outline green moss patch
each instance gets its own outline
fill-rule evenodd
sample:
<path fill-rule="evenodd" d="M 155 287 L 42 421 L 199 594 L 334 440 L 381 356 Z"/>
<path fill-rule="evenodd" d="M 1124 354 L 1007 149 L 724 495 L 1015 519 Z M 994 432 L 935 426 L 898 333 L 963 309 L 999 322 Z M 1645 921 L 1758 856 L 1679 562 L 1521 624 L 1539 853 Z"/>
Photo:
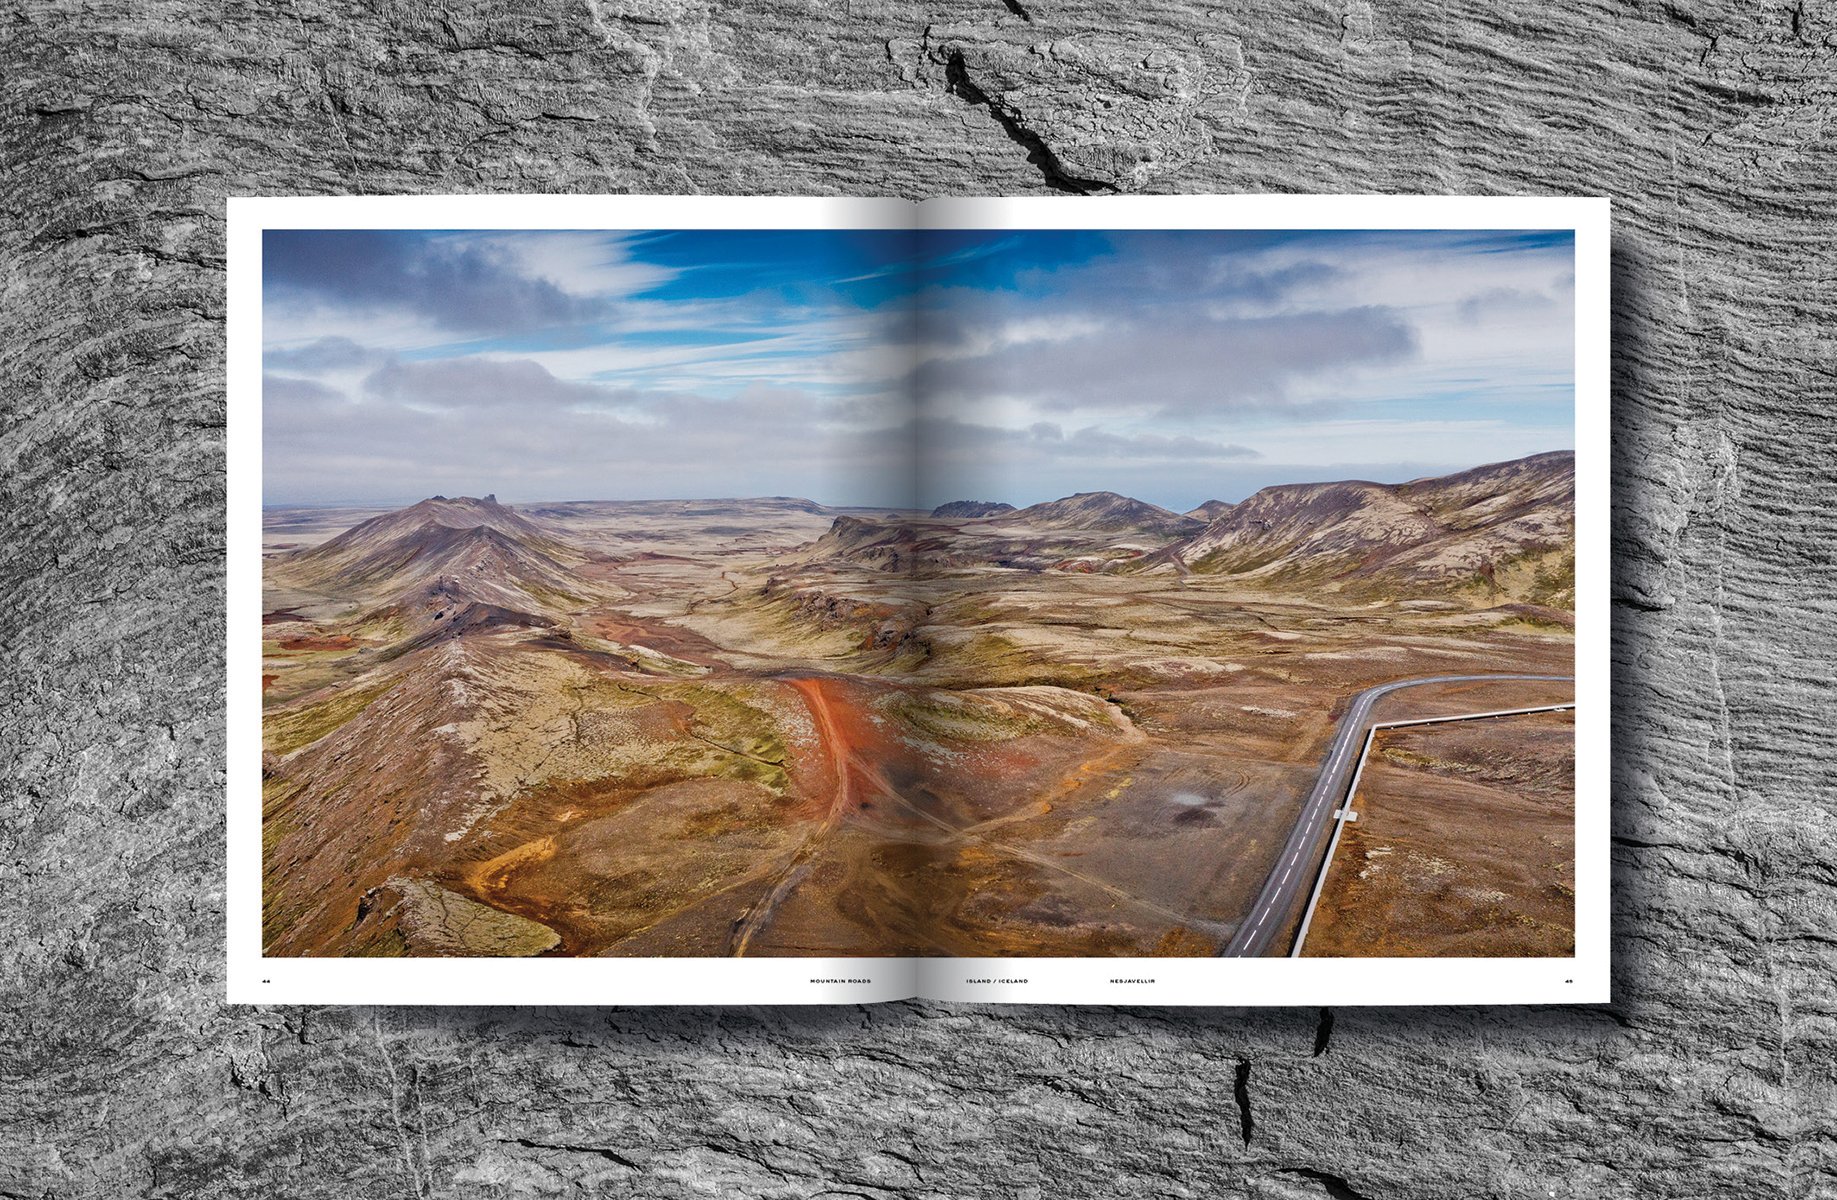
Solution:
<path fill-rule="evenodd" d="M 263 715 L 264 748 L 274 754 L 284 756 L 323 738 L 358 715 L 376 699 L 393 688 L 396 681 L 389 679 L 366 685 L 355 685 L 323 701 L 288 710 L 271 710 Z"/>

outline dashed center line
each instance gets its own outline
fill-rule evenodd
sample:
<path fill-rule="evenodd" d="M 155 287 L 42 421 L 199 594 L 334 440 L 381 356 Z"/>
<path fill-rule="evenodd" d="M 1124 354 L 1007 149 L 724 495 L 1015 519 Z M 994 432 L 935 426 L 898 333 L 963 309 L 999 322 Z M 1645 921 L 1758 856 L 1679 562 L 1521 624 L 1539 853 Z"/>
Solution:
<path fill-rule="evenodd" d="M 1359 694 L 1350 704 L 1337 732 L 1326 762 L 1290 836 L 1286 856 L 1278 855 L 1279 878 L 1274 866 L 1245 921 L 1255 918 L 1254 924 L 1240 925 L 1240 931 L 1222 953 L 1226 956 L 1255 956 L 1265 948 L 1259 935 L 1268 918 L 1278 910 L 1287 912 L 1296 897 L 1289 883 L 1302 851 L 1313 845 L 1325 825 L 1318 820 L 1330 807 L 1353 747 L 1363 734 L 1369 742 L 1368 718 L 1374 702 L 1393 691 L 1426 684 L 1507 681 L 1573 682 L 1573 676 L 1499 674 L 1425 677 L 1380 685 Z"/>

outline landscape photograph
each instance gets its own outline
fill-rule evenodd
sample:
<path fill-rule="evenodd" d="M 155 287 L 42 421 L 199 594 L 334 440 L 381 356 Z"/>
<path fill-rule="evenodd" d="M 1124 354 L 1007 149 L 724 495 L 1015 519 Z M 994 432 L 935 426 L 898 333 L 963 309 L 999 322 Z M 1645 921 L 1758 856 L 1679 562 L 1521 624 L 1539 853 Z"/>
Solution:
<path fill-rule="evenodd" d="M 263 242 L 261 937 L 266 956 L 983 957 L 1564 957 L 1575 953 L 1575 543 L 1574 242 L 1568 231 L 267 230 Z"/>

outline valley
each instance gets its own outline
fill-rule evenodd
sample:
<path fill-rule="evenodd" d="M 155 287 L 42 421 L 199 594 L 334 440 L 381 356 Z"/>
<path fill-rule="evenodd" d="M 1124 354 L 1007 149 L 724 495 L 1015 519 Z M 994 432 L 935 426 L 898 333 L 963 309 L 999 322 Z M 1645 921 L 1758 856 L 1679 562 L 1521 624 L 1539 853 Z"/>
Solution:
<path fill-rule="evenodd" d="M 1574 649 L 1574 459 L 1553 453 L 1406 484 L 1292 484 L 1180 514 L 1103 491 L 1022 507 L 966 499 L 927 513 L 831 508 L 799 498 L 498 503 L 495 498 L 432 498 L 402 509 L 270 508 L 264 541 L 263 785 L 264 943 L 269 955 L 978 956 L 1218 955 L 1228 948 L 1295 827 L 1349 699 L 1378 684 L 1433 675 L 1571 675 Z M 1412 771 L 1438 780 L 1409 834 L 1421 856 L 1464 854 L 1479 877 L 1509 869 L 1510 853 L 1432 844 L 1476 786 L 1523 810 L 1524 837 L 1551 838 L 1571 817 L 1560 732 L 1524 743 L 1504 725 L 1462 731 L 1457 747 L 1398 745 L 1380 783 L 1413 796 Z M 1538 892 L 1535 938 L 1492 937 L 1463 923 L 1518 921 L 1508 901 L 1418 903 L 1395 928 L 1363 929 L 1349 900 L 1311 953 L 1565 953 L 1563 896 Z M 1519 680 L 1428 685 L 1384 699 L 1379 719 L 1564 700 L 1568 684 Z M 1509 761 L 1535 788 L 1483 765 Z M 1478 879 L 1475 896 L 1522 892 Z"/>

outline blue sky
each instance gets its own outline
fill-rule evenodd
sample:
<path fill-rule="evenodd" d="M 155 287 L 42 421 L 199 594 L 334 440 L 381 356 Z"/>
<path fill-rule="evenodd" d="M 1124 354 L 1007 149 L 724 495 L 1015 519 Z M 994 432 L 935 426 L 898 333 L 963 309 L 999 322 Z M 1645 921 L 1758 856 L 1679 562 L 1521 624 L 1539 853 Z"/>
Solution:
<path fill-rule="evenodd" d="M 1573 245 L 1568 233 L 1093 231 L 422 231 L 270 231 L 264 236 L 265 486 L 267 502 L 409 502 L 429 494 L 497 494 L 506 501 L 796 495 L 834 504 L 926 506 L 961 497 L 1028 503 L 1081 491 L 1114 490 L 1180 509 L 1276 483 L 1357 477 L 1393 481 L 1573 445 Z"/>

